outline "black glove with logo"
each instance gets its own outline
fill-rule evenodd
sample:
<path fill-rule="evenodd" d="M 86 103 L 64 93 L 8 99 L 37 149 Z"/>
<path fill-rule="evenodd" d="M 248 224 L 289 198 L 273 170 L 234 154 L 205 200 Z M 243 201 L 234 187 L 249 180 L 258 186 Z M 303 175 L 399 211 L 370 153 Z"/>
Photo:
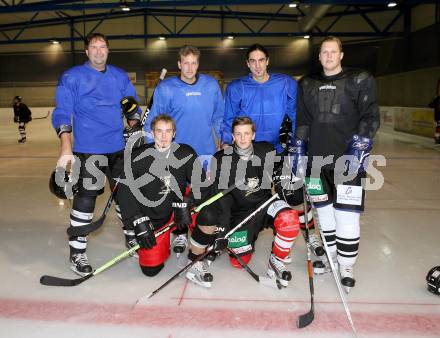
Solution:
<path fill-rule="evenodd" d="M 177 230 L 182 230 L 186 228 L 192 223 L 191 212 L 191 199 L 188 197 L 184 197 L 183 201 L 181 202 L 173 202 L 172 204 L 174 215 L 174 223 L 176 226 Z"/>
<path fill-rule="evenodd" d="M 121 99 L 120 103 L 122 112 L 124 116 L 125 116 L 127 120 L 139 119 L 138 115 L 139 105 L 137 101 L 134 97 L 130 96 Z"/>
<path fill-rule="evenodd" d="M 154 232 L 154 228 L 148 216 L 135 216 L 132 222 L 137 241 L 141 248 L 148 249 L 153 248 L 157 244 Z"/>
<path fill-rule="evenodd" d="M 130 137 L 134 135 L 135 135 L 134 141 L 133 148 L 137 148 L 145 144 L 145 139 L 143 133 L 143 127 L 138 121 L 138 123 L 132 126 L 126 126 L 124 130 L 124 138 L 126 143 L 127 143 Z"/>

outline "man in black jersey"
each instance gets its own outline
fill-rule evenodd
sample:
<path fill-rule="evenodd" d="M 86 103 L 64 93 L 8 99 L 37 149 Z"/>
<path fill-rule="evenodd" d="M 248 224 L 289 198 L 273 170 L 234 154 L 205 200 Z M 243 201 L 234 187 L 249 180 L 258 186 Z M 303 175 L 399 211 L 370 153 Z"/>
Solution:
<path fill-rule="evenodd" d="M 299 83 L 298 98 L 296 140 L 289 148 L 293 174 L 300 172 L 301 159 L 308 155 L 306 184 L 311 199 L 317 209 L 319 221 L 329 247 L 328 255 L 338 264 L 341 281 L 348 292 L 355 284 L 353 273 L 353 266 L 357 260 L 360 235 L 359 215 L 364 209 L 365 193 L 362 182 L 365 177 L 369 153 L 372 147 L 372 140 L 380 124 L 379 110 L 376 100 L 376 87 L 374 78 L 366 71 L 342 67 L 341 63 L 343 55 L 341 40 L 334 37 L 326 37 L 321 44 L 319 58 L 323 68 L 323 72 L 304 77 Z"/>
<path fill-rule="evenodd" d="M 151 128 L 154 138 L 154 142 L 134 149 L 131 154 L 131 161 L 125 161 L 125 175 L 121 181 L 121 185 L 118 192 L 125 232 L 134 236 L 141 247 L 138 251 L 140 268 L 146 276 L 154 276 L 159 273 L 170 254 L 170 230 L 156 238 L 154 232 L 173 221 L 176 228 L 181 229 L 186 228 L 192 221 L 188 199 L 184 196 L 187 185 L 191 183 L 193 177 L 201 180 L 204 175 L 200 163 L 194 150 L 190 146 L 172 142 L 176 132 L 175 122 L 170 116 L 162 114 L 155 117 L 151 123 Z M 129 148 L 125 152 L 130 153 Z"/>
<path fill-rule="evenodd" d="M 275 157 L 275 150 L 272 144 L 265 142 L 253 142 L 255 135 L 255 125 L 249 117 L 237 117 L 232 124 L 233 145 L 216 153 L 211 163 L 211 176 L 210 195 L 213 195 L 233 184 L 244 180 L 244 184 L 236 188 L 219 200 L 201 210 L 196 220 L 196 226 L 191 234 L 188 258 L 193 261 L 206 250 L 217 238 L 221 238 L 272 196 L 272 174 Z M 275 236 L 268 264 L 268 275 L 273 278 L 278 278 L 283 286 L 287 286 L 292 277 L 290 272 L 285 267 L 283 261 L 289 254 L 299 231 L 299 223 L 298 212 L 292 209 L 284 200 L 276 199 L 229 237 L 227 246 L 246 263 L 250 261 L 254 248 L 254 244 L 260 231 L 269 226 L 274 230 Z M 193 282 L 204 287 L 210 287 L 214 277 L 209 273 L 206 262 L 197 261 L 187 273 L 186 277 Z M 235 267 L 241 267 L 234 256 L 230 256 L 231 264 Z M 277 183 L 276 188 L 281 186 Z"/>

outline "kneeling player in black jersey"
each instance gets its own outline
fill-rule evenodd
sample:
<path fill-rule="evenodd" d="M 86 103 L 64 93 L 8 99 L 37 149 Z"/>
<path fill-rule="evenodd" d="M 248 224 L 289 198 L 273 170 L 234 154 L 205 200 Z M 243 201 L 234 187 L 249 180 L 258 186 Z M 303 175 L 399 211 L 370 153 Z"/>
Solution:
<path fill-rule="evenodd" d="M 178 144 L 172 142 L 176 132 L 175 122 L 170 116 L 162 114 L 155 117 L 151 123 L 151 128 L 154 138 L 154 143 L 147 144 L 133 150 L 130 161 L 126 159 L 125 174 L 118 193 L 123 221 L 126 229 L 132 233 L 141 247 L 138 251 L 140 268 L 146 276 L 154 276 L 159 273 L 170 254 L 170 230 L 155 238 L 155 232 L 173 221 L 177 229 L 186 228 L 192 221 L 189 204 L 184 196 L 187 185 L 191 183 L 191 178 L 203 175 L 201 165 L 194 150 L 186 144 Z M 125 153 L 129 152 L 129 147 Z"/>
<path fill-rule="evenodd" d="M 215 154 L 211 164 L 211 194 L 215 194 L 229 186 L 244 179 L 245 183 L 233 190 L 221 199 L 201 211 L 196 220 L 196 226 L 191 235 L 190 242 L 189 259 L 194 260 L 205 251 L 206 247 L 214 243 L 215 239 L 222 237 L 272 196 L 272 170 L 275 157 L 275 151 L 273 146 L 266 142 L 253 142 L 255 135 L 255 126 L 251 119 L 244 117 L 238 117 L 233 122 L 232 129 L 234 145 L 220 151 Z M 298 212 L 292 209 L 284 200 L 276 199 L 245 224 L 228 238 L 228 247 L 246 263 L 250 261 L 254 248 L 254 244 L 260 231 L 267 227 L 271 227 L 275 235 L 269 260 L 267 273 L 270 277 L 279 279 L 282 285 L 287 286 L 292 277 L 291 272 L 287 270 L 282 260 L 288 256 L 299 231 L 299 225 Z M 213 276 L 209 273 L 207 263 L 198 260 L 187 273 L 186 277 L 197 284 L 206 287 L 211 287 Z M 231 264 L 235 267 L 240 267 L 236 259 L 230 255 Z"/>

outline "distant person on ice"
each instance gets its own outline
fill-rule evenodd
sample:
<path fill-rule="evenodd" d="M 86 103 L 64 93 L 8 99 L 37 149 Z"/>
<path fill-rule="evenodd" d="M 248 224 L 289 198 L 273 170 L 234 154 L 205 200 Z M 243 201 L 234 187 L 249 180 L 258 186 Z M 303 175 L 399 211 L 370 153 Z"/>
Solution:
<path fill-rule="evenodd" d="M 14 123 L 18 123 L 18 128 L 20 139 L 17 141 L 20 143 L 25 143 L 26 141 L 26 124 L 32 120 L 31 112 L 27 105 L 22 102 L 22 97 L 20 96 L 15 96 L 13 100 L 14 119 Z"/>

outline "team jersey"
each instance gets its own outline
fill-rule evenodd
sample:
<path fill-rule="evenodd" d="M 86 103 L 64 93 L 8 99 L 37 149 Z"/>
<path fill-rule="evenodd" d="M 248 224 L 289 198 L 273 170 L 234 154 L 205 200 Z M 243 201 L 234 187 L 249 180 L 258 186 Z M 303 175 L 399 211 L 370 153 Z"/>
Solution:
<path fill-rule="evenodd" d="M 344 68 L 341 73 L 331 76 L 326 76 L 322 74 L 316 74 L 305 77 L 299 82 L 298 101 L 297 130 L 305 126 L 309 127 L 308 136 L 308 151 L 309 159 L 313 156 L 323 156 L 334 155 L 335 161 L 345 153 L 348 144 L 354 134 L 373 138 L 380 124 L 380 117 L 376 97 L 376 87 L 374 78 L 367 72 L 355 69 Z"/>
<path fill-rule="evenodd" d="M 296 107 L 297 85 L 296 81 L 292 78 L 283 74 L 275 74 L 269 73 L 269 80 L 263 83 L 259 83 L 252 78 L 252 74 L 233 81 L 228 85 L 225 95 L 225 114 L 221 129 L 221 137 L 222 143 L 232 143 L 232 124 L 234 119 L 239 116 L 246 116 L 252 119 L 256 126 L 256 141 L 264 141 L 269 142 L 275 147 L 278 152 L 283 151 L 279 139 L 279 130 L 286 114 L 290 118 L 294 129 L 296 116 Z"/>
<path fill-rule="evenodd" d="M 148 216 L 154 224 L 162 225 L 171 218 L 172 210 L 172 202 L 182 201 L 185 190 L 188 184 L 192 183 L 192 179 L 200 179 L 200 183 L 205 179 L 205 175 L 197 158 L 197 154 L 189 145 L 173 143 L 168 151 L 160 152 L 156 150 L 153 143 L 150 143 L 134 149 L 131 155 L 131 161 L 125 163 L 125 175 L 121 181 L 118 193 L 118 199 L 121 209 L 123 218 L 129 220 L 135 217 L 144 216 Z M 201 196 L 194 192 L 194 196 L 197 200 L 201 199 Z M 130 162 L 130 166 L 126 164 Z"/>
<path fill-rule="evenodd" d="M 164 80 L 158 85 L 154 93 L 153 101 L 153 105 L 145 124 L 145 130 L 148 134 L 147 141 L 151 143 L 152 139 L 150 124 L 153 118 L 160 114 L 168 114 L 176 121 L 176 135 L 174 141 L 177 143 L 182 143 L 190 145 L 196 152 L 199 156 L 204 155 L 213 155 L 216 150 L 216 144 L 215 139 L 220 137 L 219 132 L 220 125 L 224 114 L 224 105 L 222 95 L 217 81 L 209 75 L 199 74 L 195 83 L 189 84 L 183 81 L 177 76 L 171 77 Z"/>
<path fill-rule="evenodd" d="M 14 110 L 14 116 L 17 117 L 20 122 L 24 122 L 26 123 L 32 120 L 31 116 L 31 112 L 29 108 L 23 103 L 19 102 L 18 104 L 14 104 L 13 108 Z"/>
<path fill-rule="evenodd" d="M 211 189 L 210 194 L 213 195 L 219 191 L 221 191 L 241 180 L 245 179 L 245 184 L 234 189 L 229 194 L 234 201 L 232 205 L 232 214 L 237 213 L 248 213 L 252 211 L 272 195 L 271 187 L 272 185 L 272 170 L 275 154 L 275 149 L 269 142 L 253 142 L 253 154 L 249 160 L 242 160 L 235 150 L 235 146 L 231 146 L 216 153 L 211 164 L 211 173 L 215 173 L 215 176 L 211 178 L 213 182 L 209 188 Z M 222 205 L 222 200 L 219 200 L 219 204 Z M 228 208 L 221 208 L 225 210 Z"/>
<path fill-rule="evenodd" d="M 135 89 L 131 83 L 126 72 L 108 64 L 105 71 L 101 72 L 93 68 L 87 63 L 71 68 L 61 75 L 56 92 L 56 107 L 52 115 L 52 125 L 56 129 L 63 125 L 72 126 L 74 139 L 73 152 L 96 154 L 112 153 L 124 149 L 125 144 L 123 136 L 123 122 L 120 104 L 120 100 L 127 95 L 137 97 Z"/>

